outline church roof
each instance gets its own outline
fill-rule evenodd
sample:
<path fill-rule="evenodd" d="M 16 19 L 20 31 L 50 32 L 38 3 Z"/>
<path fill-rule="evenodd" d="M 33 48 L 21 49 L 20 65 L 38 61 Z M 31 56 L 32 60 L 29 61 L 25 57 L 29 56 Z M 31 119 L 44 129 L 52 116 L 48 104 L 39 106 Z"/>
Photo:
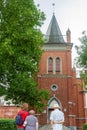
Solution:
<path fill-rule="evenodd" d="M 57 22 L 55 15 L 53 14 L 52 18 L 47 30 L 46 35 L 47 42 L 45 43 L 65 43 L 63 37 L 63 36 Z"/>

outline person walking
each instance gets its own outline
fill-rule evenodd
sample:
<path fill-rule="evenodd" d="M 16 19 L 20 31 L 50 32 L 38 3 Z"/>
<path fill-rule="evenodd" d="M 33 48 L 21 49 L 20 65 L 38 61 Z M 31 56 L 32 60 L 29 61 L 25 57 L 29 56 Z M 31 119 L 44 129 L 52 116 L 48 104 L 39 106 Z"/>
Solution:
<path fill-rule="evenodd" d="M 62 130 L 62 126 L 64 125 L 62 125 L 64 122 L 64 114 L 60 109 L 59 111 L 60 108 L 58 104 L 54 104 L 54 109 L 51 113 L 50 118 L 50 124 L 52 129 L 55 130 Z"/>
<path fill-rule="evenodd" d="M 29 108 L 28 103 L 25 103 L 21 105 L 21 110 L 17 113 L 20 115 L 21 115 L 23 121 L 25 121 L 26 116 L 30 115 L 29 114 L 28 110 L 29 112 Z M 22 125 L 24 124 L 20 125 L 17 125 L 17 130 L 25 130 L 25 127 Z"/>
<path fill-rule="evenodd" d="M 35 111 L 34 110 L 30 110 L 29 113 L 30 115 L 26 117 L 26 118 L 24 122 L 25 130 L 38 130 L 38 120 L 36 116 L 35 115 Z"/>

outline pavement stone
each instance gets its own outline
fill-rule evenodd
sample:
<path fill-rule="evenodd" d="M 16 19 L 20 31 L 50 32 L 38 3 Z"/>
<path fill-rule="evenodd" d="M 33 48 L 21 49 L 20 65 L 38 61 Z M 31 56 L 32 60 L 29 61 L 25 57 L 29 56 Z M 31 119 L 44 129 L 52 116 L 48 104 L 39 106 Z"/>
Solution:
<path fill-rule="evenodd" d="M 51 129 L 49 124 L 45 124 L 47 125 L 41 126 L 40 125 L 39 130 L 53 130 Z M 65 126 L 63 126 L 63 130 L 69 130 L 71 129 Z"/>

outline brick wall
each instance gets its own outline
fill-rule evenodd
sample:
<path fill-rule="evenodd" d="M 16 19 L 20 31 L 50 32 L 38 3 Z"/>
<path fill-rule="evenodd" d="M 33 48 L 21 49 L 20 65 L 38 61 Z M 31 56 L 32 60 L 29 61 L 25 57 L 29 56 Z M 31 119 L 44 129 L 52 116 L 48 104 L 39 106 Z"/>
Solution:
<path fill-rule="evenodd" d="M 15 119 L 15 117 L 20 109 L 21 108 L 18 108 L 14 106 L 0 106 L 0 118 L 4 118 Z"/>

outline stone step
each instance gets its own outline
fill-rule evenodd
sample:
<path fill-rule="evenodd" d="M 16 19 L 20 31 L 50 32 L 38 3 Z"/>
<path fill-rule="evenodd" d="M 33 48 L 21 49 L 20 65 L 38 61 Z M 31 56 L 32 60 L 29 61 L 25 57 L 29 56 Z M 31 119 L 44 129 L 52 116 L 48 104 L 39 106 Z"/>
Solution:
<path fill-rule="evenodd" d="M 63 130 L 71 130 L 71 129 L 65 126 L 63 126 Z"/>
<path fill-rule="evenodd" d="M 38 128 L 40 129 L 38 130 L 51 130 L 50 126 L 51 125 L 47 124 Z M 65 126 L 63 126 L 63 130 L 69 130 L 71 129 Z"/>

